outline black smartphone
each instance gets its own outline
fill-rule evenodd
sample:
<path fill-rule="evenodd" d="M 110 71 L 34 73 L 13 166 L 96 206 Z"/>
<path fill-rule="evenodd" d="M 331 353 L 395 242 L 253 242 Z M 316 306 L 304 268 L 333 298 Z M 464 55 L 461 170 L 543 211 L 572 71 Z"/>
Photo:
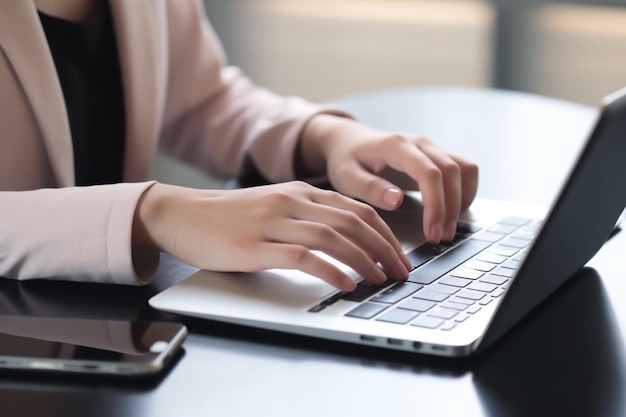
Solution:
<path fill-rule="evenodd" d="M 180 347 L 187 334 L 186 326 L 178 323 L 162 322 L 104 320 L 16 316 L 0 316 L 0 369 L 27 371 L 65 372 L 70 373 L 142 376 L 157 374 L 162 370 Z"/>

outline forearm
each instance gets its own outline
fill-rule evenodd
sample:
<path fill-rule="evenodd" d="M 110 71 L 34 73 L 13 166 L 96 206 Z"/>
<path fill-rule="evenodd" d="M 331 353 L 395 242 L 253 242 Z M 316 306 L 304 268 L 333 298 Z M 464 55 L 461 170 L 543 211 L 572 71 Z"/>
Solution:
<path fill-rule="evenodd" d="M 322 113 L 314 116 L 307 123 L 301 133 L 296 151 L 294 162 L 295 172 L 297 178 L 308 178 L 327 174 L 327 167 L 328 155 L 332 146 L 334 141 L 349 139 L 341 136 L 340 130 L 348 124 L 356 124 L 357 122 L 349 118 L 330 114 Z"/>
<path fill-rule="evenodd" d="M 147 282 L 158 263 L 158 253 L 154 253 L 149 261 L 135 273 L 133 262 L 132 241 L 132 225 L 136 204 L 142 194 L 153 183 L 136 183 L 86 187 L 75 187 L 17 192 L 0 192 L 0 216 L 3 224 L 0 236 L 0 276 L 22 279 L 42 278 L 79 281 L 105 282 L 123 284 L 137 284 Z"/>

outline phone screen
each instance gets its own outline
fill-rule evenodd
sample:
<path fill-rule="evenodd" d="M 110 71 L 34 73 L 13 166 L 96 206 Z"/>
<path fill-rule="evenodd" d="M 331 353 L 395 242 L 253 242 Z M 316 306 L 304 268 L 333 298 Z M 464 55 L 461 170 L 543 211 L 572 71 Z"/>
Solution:
<path fill-rule="evenodd" d="M 0 368 L 22 370 L 57 371 L 127 375 L 153 374 L 160 371 L 182 343 L 187 333 L 185 326 L 179 323 L 163 322 L 128 321 L 6 316 L 1 316 L 0 321 Z"/>

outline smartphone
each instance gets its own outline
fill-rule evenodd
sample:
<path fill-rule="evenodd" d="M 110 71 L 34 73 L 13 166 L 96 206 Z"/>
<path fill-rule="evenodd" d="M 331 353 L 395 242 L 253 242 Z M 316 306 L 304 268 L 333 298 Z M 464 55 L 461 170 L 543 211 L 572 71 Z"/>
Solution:
<path fill-rule="evenodd" d="M 137 376 L 145 376 L 157 374 L 165 367 L 180 347 L 187 334 L 187 328 L 182 324 L 170 322 L 127 321 L 15 316 L 0 316 L 0 369 L 12 370 Z"/>

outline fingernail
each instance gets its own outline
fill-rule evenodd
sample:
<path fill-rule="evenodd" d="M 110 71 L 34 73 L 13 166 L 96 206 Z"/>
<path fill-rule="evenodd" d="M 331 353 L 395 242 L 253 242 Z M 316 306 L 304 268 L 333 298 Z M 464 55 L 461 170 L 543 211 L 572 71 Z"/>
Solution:
<path fill-rule="evenodd" d="M 355 290 L 357 286 L 355 282 L 352 279 L 348 278 L 342 283 L 342 284 L 340 288 L 342 291 L 347 292 L 351 292 Z"/>
<path fill-rule="evenodd" d="M 430 240 L 435 243 L 437 243 L 441 241 L 443 230 L 442 231 L 443 228 L 441 223 L 435 223 L 430 229 Z"/>
<path fill-rule="evenodd" d="M 376 275 L 377 283 L 381 283 L 381 284 L 387 281 L 387 276 L 381 269 L 377 268 L 375 268 L 377 272 L 376 271 Z"/>
<path fill-rule="evenodd" d="M 385 192 L 383 196 L 383 200 L 386 205 L 390 208 L 395 208 L 399 205 L 403 195 L 402 191 L 396 188 L 388 188 Z"/>
<path fill-rule="evenodd" d="M 407 267 L 405 265 L 400 259 L 397 263 L 398 278 L 400 279 L 404 279 L 407 278 L 409 272 Z"/>
<path fill-rule="evenodd" d="M 407 255 L 403 252 L 400 253 L 401 261 L 408 272 L 412 268 L 412 264 L 410 260 Z"/>

